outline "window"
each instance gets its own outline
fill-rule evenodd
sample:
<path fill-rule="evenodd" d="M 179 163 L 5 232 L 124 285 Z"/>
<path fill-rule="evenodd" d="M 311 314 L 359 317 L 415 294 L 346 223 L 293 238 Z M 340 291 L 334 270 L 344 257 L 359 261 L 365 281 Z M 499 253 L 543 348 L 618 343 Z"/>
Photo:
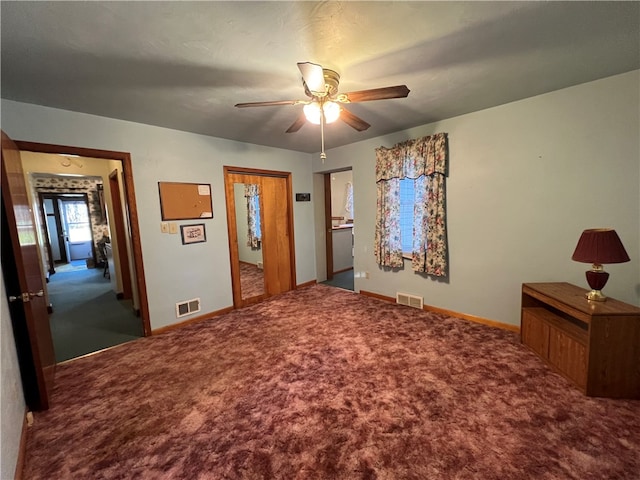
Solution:
<path fill-rule="evenodd" d="M 75 243 L 90 241 L 92 240 L 92 236 L 88 209 L 86 203 L 82 201 L 64 201 L 63 205 L 69 241 Z"/>
<path fill-rule="evenodd" d="M 399 200 L 400 202 L 399 215 L 401 244 L 402 248 L 402 253 L 404 257 L 410 258 L 413 250 L 414 228 L 414 215 L 415 193 L 415 179 L 405 178 L 400 180 Z"/>
<path fill-rule="evenodd" d="M 374 252 L 378 264 L 384 267 L 404 268 L 404 258 L 410 258 L 412 270 L 436 276 L 448 276 L 448 259 L 445 214 L 445 180 L 447 169 L 447 136 L 444 132 L 435 135 L 400 143 L 391 148 L 380 147 L 376 149 L 377 208 L 376 216 Z"/>

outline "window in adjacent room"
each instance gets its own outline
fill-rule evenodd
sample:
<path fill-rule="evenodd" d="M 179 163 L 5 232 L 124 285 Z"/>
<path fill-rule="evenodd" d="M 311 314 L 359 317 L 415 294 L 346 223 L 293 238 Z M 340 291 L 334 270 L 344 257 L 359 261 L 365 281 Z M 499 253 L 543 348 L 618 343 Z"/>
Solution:
<path fill-rule="evenodd" d="M 70 201 L 66 200 L 62 202 L 63 206 L 63 212 L 67 228 L 69 241 L 73 243 L 78 243 L 92 240 L 92 232 L 90 224 L 89 213 L 87 205 L 84 201 Z"/>

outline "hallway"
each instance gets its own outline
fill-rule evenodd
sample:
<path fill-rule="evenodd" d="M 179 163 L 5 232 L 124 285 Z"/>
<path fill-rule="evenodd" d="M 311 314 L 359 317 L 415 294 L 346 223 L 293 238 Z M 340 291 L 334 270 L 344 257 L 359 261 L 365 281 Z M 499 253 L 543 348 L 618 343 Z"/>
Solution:
<path fill-rule="evenodd" d="M 48 284 L 49 300 L 54 310 L 49 318 L 57 363 L 143 337 L 143 332 L 140 318 L 135 316 L 131 301 L 117 299 L 108 279 L 104 277 L 101 268 L 86 268 L 84 260 L 79 260 L 56 268 L 56 273 L 51 276 Z"/>

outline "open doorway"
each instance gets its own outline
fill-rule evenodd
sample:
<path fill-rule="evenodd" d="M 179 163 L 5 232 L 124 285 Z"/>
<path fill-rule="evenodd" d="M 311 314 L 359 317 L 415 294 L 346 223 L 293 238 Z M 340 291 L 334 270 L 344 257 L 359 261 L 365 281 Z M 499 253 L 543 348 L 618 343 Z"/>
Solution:
<path fill-rule="evenodd" d="M 44 193 L 38 190 L 41 210 L 45 219 L 43 226 L 46 233 L 45 237 L 47 253 L 49 254 L 48 271 L 50 275 L 56 273 L 56 266 L 62 266 L 74 262 L 92 260 L 96 257 L 92 237 L 91 219 L 89 212 L 88 198 L 86 193 Z"/>
<path fill-rule="evenodd" d="M 325 173 L 324 182 L 326 245 L 326 264 L 327 280 L 323 283 L 350 290 L 354 290 L 353 252 L 353 234 L 355 217 L 353 206 L 353 192 L 352 169 L 347 170 Z"/>
<path fill-rule="evenodd" d="M 32 202 L 39 226 L 38 242 L 40 249 L 42 267 L 46 277 L 46 294 L 49 307 L 51 328 L 58 362 L 84 355 L 150 334 L 150 328 L 143 268 L 139 241 L 133 241 L 139 237 L 129 154 L 22 142 L 16 142 L 21 151 L 23 168 L 31 188 Z M 118 191 L 110 192 L 114 185 Z M 123 269 L 122 262 L 128 265 Z"/>

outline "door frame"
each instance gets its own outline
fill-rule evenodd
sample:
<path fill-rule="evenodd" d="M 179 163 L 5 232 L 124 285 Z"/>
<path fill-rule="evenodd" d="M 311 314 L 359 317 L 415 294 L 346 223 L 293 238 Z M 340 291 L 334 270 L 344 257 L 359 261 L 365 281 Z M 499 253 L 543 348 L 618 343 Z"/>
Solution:
<path fill-rule="evenodd" d="M 67 261 L 66 251 L 63 246 L 62 239 L 62 228 L 58 202 L 52 201 L 54 212 L 53 214 L 48 214 L 46 210 L 45 200 L 49 199 L 54 200 L 50 193 L 38 192 L 38 199 L 43 220 L 44 238 L 47 250 L 49 263 L 49 274 L 55 274 L 55 261 L 53 257 L 53 251 L 50 239 L 52 233 L 49 228 L 48 221 L 49 216 L 53 216 L 56 226 L 56 231 L 55 233 L 58 240 L 58 253 L 60 257 L 60 263 L 66 263 Z"/>
<path fill-rule="evenodd" d="M 139 216 L 137 211 L 131 159 L 131 153 L 125 152 L 113 151 L 71 146 L 57 145 L 26 141 L 15 141 L 20 151 L 29 151 L 38 153 L 61 154 L 74 155 L 105 160 L 114 160 L 122 162 L 126 207 L 128 214 L 131 240 L 140 314 L 144 336 L 151 336 L 150 317 L 140 235 L 139 222 Z"/>
<path fill-rule="evenodd" d="M 324 199 L 324 216 L 325 240 L 326 280 L 333 280 L 334 274 L 340 272 L 334 272 L 333 267 L 333 222 L 334 218 L 332 214 L 332 184 L 331 176 L 336 173 L 349 171 L 353 172 L 353 167 L 348 167 L 323 173 Z"/>
<path fill-rule="evenodd" d="M 53 216 L 55 220 L 59 246 L 59 253 L 61 260 L 57 263 L 67 263 L 71 261 L 68 251 L 69 247 L 69 241 L 67 240 L 66 227 L 63 221 L 64 215 L 60 207 L 66 199 L 73 198 L 82 198 L 89 209 L 88 194 L 68 191 L 67 192 L 37 192 L 40 211 L 43 220 L 44 240 L 47 251 L 49 263 L 49 273 L 54 275 L 56 262 L 53 258 L 53 251 L 50 239 L 51 237 L 51 232 L 48 225 L 48 217 Z M 46 211 L 45 200 L 53 200 L 53 205 L 54 213 L 49 215 Z M 91 251 L 92 251 L 91 257 L 95 262 L 96 258 L 95 246 L 92 241 Z"/>
<path fill-rule="evenodd" d="M 290 172 L 279 171 L 229 166 L 223 166 L 225 189 L 228 235 L 234 308 L 239 308 L 261 300 L 270 296 L 265 284 L 265 294 L 251 299 L 242 299 L 240 279 L 240 268 L 238 246 L 238 241 L 233 181 L 230 181 L 234 174 L 240 175 L 283 178 L 286 183 L 287 219 L 287 227 L 289 231 L 288 241 L 289 245 L 290 282 L 292 289 L 296 289 L 294 226 L 293 218 L 292 179 Z M 261 216 L 264 212 L 261 198 Z M 263 257 L 265 267 L 269 260 Z"/>
<path fill-rule="evenodd" d="M 118 272 L 120 273 L 122 285 L 122 299 L 129 299 L 133 298 L 131 280 L 131 274 L 129 266 L 128 244 L 126 232 L 126 228 L 120 195 L 120 180 L 117 169 L 109 174 L 109 182 L 112 208 L 114 213 L 114 219 L 110 219 L 109 226 L 114 227 L 118 251 Z"/>
<path fill-rule="evenodd" d="M 324 174 L 324 189 L 325 227 L 326 274 L 326 280 L 332 280 L 334 275 L 333 268 L 333 250 L 332 207 L 331 172 Z"/>

